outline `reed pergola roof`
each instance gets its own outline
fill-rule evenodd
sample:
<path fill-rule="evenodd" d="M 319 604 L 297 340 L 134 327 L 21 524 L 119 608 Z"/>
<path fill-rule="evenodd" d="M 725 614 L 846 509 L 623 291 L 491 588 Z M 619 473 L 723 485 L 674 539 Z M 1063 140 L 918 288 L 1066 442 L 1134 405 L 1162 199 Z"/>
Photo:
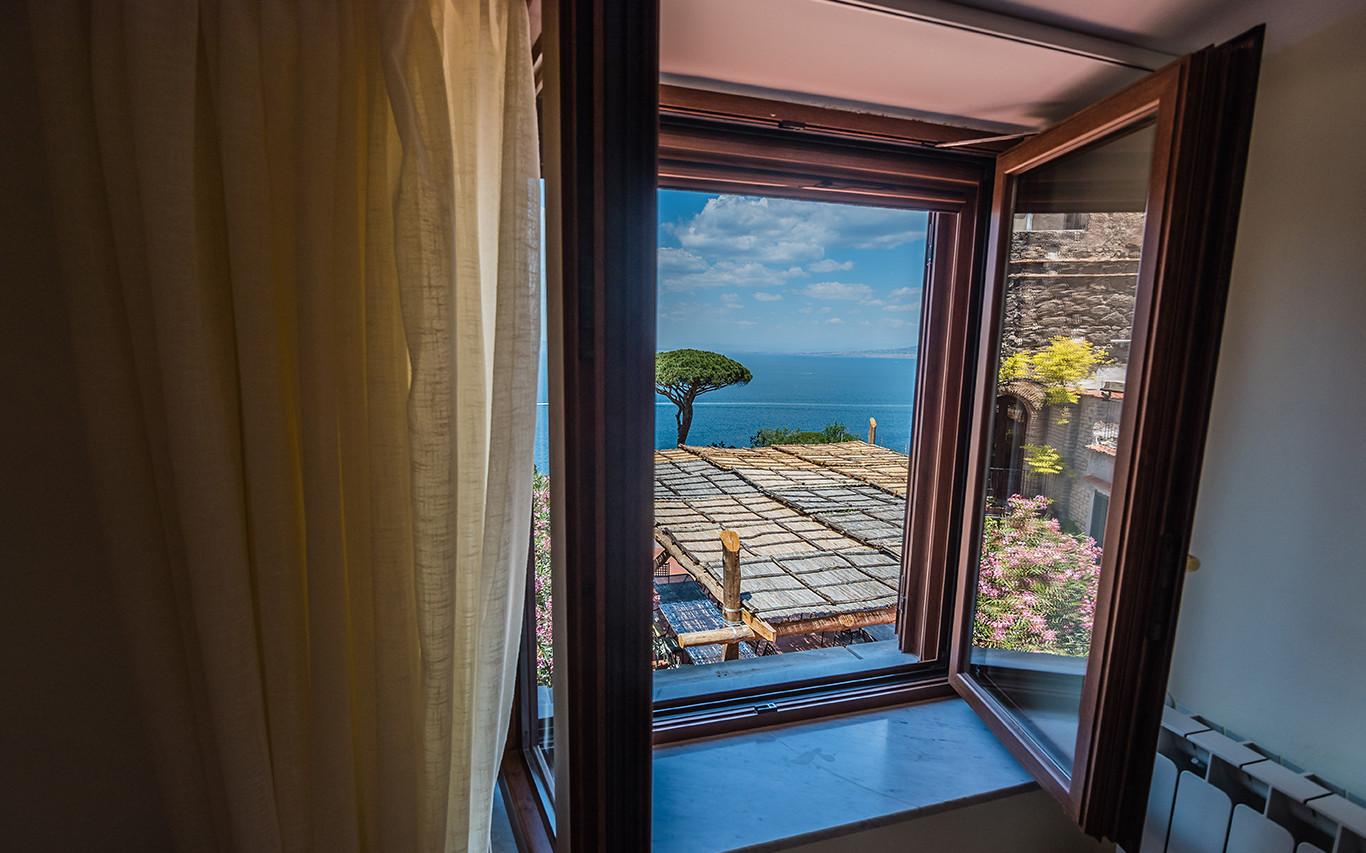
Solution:
<path fill-rule="evenodd" d="M 906 455 L 893 450 L 859 441 L 814 445 L 777 445 L 776 449 L 876 486 L 904 498 L 906 494 L 908 475 L 908 459 Z"/>
<path fill-rule="evenodd" d="M 901 460 L 901 488 L 904 495 L 906 456 L 860 442 L 813 447 L 836 448 L 835 453 L 807 454 L 813 445 L 739 449 L 688 447 L 655 452 L 655 536 L 660 545 L 711 594 L 721 601 L 723 577 L 720 530 L 734 530 L 739 536 L 743 620 L 759 635 L 768 638 L 893 622 L 899 576 L 904 497 L 874 481 L 890 482 L 888 453 Z M 860 445 L 869 457 L 860 464 Z M 850 472 L 863 472 L 867 480 Z"/>

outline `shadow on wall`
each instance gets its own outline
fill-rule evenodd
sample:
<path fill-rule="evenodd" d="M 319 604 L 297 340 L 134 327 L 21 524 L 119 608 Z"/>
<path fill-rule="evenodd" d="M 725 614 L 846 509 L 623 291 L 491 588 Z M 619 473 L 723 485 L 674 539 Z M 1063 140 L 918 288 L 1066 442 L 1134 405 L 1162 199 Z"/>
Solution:
<path fill-rule="evenodd" d="M 1000 853 L 1007 850 L 1011 853 L 1110 853 L 1116 849 L 1113 844 L 1103 844 L 1086 837 L 1066 816 L 1053 798 L 1041 789 L 942 812 L 879 828 L 790 848 L 790 853 L 867 853 L 878 850 L 935 853 Z"/>

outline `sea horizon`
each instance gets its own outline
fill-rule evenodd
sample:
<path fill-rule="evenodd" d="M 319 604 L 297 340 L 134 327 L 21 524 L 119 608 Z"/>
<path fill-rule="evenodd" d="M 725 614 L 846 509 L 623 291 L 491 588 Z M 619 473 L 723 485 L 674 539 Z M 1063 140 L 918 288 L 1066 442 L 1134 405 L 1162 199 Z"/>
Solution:
<path fill-rule="evenodd" d="M 716 444 L 746 448 L 759 428 L 784 428 L 800 431 L 819 431 L 830 423 L 842 423 L 853 436 L 866 441 L 870 417 L 877 419 L 877 445 L 907 453 L 913 408 L 916 359 L 911 355 L 890 356 L 882 350 L 862 353 L 727 353 L 749 368 L 755 379 L 746 385 L 729 387 L 702 395 L 694 405 L 694 416 L 687 443 L 694 446 Z M 538 393 L 535 465 L 542 473 L 548 472 L 548 401 L 544 351 Z M 656 394 L 655 447 L 660 450 L 677 446 L 676 405 Z"/>

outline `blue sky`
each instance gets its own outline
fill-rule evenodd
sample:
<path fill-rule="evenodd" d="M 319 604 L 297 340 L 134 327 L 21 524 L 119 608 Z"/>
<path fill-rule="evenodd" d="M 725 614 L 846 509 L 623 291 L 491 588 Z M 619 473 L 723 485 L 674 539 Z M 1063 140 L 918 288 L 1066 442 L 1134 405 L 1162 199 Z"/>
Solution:
<path fill-rule="evenodd" d="M 927 215 L 922 212 L 819 202 L 663 190 L 659 191 L 658 351 L 690 347 L 730 352 L 846 352 L 907 347 L 916 344 L 921 302 Z"/>

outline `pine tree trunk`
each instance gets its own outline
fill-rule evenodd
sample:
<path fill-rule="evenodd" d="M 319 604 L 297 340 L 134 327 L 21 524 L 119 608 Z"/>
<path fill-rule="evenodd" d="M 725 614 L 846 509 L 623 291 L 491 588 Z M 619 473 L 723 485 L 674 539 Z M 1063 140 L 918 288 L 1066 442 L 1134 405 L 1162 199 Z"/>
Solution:
<path fill-rule="evenodd" d="M 686 442 L 693 416 L 693 409 L 692 400 L 690 399 L 680 404 L 676 417 L 677 425 L 678 423 L 677 440 L 678 446 L 683 446 Z"/>

